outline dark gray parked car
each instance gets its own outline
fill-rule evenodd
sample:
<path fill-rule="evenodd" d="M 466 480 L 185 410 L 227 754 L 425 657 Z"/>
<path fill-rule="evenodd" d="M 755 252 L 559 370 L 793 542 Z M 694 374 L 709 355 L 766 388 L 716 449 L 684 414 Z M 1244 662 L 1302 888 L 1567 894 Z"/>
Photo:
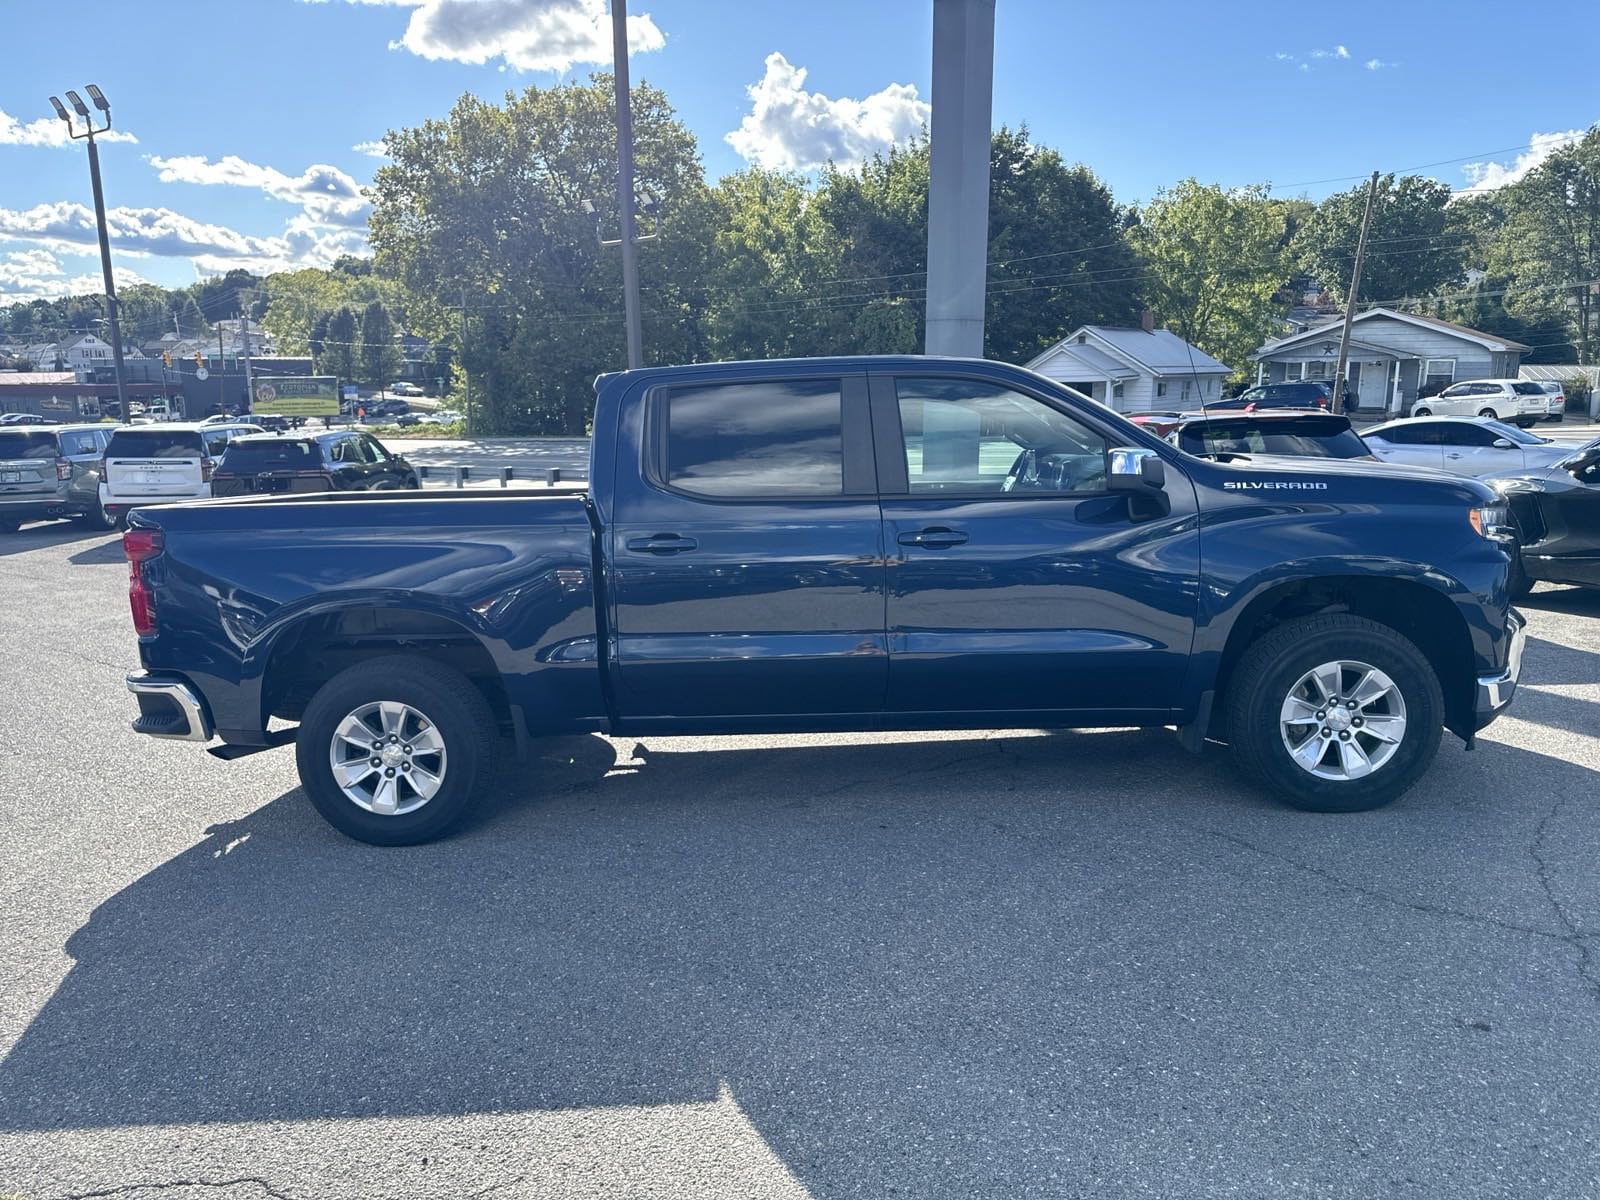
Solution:
<path fill-rule="evenodd" d="M 100 461 L 114 426 L 98 424 L 49 426 L 15 425 L 0 427 L 0 532 L 15 532 L 24 521 L 66 517 L 81 519 L 94 528 L 111 528 L 99 501 Z"/>

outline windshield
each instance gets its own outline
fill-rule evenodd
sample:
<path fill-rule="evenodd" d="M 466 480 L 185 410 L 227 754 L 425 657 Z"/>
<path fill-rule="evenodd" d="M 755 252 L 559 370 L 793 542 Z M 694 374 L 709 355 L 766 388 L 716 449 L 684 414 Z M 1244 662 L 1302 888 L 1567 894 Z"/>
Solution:
<path fill-rule="evenodd" d="M 1517 382 L 1512 385 L 1515 392 L 1521 395 L 1533 395 L 1542 396 L 1544 393 L 1544 388 L 1537 383 L 1531 382 Z"/>
<path fill-rule="evenodd" d="M 1186 426 L 1176 435 L 1179 447 L 1188 453 L 1203 457 L 1244 454 L 1325 457 L 1349 459 L 1371 457 L 1370 450 L 1345 418 L 1334 416 L 1308 416 L 1303 418 L 1194 422 Z"/>
<path fill-rule="evenodd" d="M 53 459 L 56 455 L 56 438 L 53 432 L 0 431 L 0 460 L 14 461 L 26 459 Z"/>
<path fill-rule="evenodd" d="M 1519 445 L 1531 445 L 1550 444 L 1551 439 L 1540 437 L 1514 426 L 1495 421 L 1485 421 L 1483 426 L 1492 431 L 1496 437 L 1503 438 Z"/>

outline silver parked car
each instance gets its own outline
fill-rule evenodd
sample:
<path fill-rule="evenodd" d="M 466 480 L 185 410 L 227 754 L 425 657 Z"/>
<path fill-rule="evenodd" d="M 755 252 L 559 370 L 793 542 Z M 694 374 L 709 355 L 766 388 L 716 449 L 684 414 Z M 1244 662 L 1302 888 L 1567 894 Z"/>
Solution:
<path fill-rule="evenodd" d="M 54 425 L 10 424 L 0 428 L 0 532 L 15 532 L 24 521 L 69 517 L 79 519 L 98 529 L 110 528 L 111 523 L 99 503 L 100 461 L 113 427 L 104 424 Z"/>
<path fill-rule="evenodd" d="M 1389 462 L 1436 468 L 1467 475 L 1482 476 L 1551 466 L 1571 453 L 1571 446 L 1562 446 L 1507 423 L 1485 418 L 1425 417 L 1394 421 L 1363 431 L 1362 436 L 1379 459 Z"/>

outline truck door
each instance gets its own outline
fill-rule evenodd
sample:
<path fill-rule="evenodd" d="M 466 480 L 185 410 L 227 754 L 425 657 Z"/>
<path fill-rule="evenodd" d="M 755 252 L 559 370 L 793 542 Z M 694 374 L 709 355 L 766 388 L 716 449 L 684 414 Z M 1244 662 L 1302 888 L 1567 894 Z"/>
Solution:
<path fill-rule="evenodd" d="M 884 563 L 865 375 L 833 370 L 773 379 L 768 368 L 759 377 L 737 372 L 651 389 L 643 399 L 639 463 L 617 461 L 613 516 L 608 533 L 609 606 L 617 705 L 624 719 L 704 717 L 719 725 L 771 726 L 768 715 L 792 716 L 800 728 L 807 713 L 827 717 L 883 711 L 887 673 L 884 615 Z"/>
<path fill-rule="evenodd" d="M 1107 453 L 1116 435 L 1061 399 L 975 376 L 932 372 L 872 378 L 872 402 L 889 567 L 887 609 L 890 661 L 888 710 L 897 713 L 1142 713 L 1177 708 L 1192 645 L 1198 599 L 1199 546 L 1194 487 L 1169 464 L 1165 515 L 1106 488 Z"/>

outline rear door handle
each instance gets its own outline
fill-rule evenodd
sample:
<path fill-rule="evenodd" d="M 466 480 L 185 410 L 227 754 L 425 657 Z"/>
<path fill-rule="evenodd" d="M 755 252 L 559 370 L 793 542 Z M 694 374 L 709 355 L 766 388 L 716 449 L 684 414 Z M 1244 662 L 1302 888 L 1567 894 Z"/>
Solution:
<path fill-rule="evenodd" d="M 931 527 L 918 531 L 899 534 L 897 540 L 902 545 L 930 548 L 943 548 L 964 544 L 969 540 L 966 532 L 945 527 Z"/>
<path fill-rule="evenodd" d="M 691 551 L 698 547 L 695 539 L 674 534 L 658 534 L 646 537 L 630 538 L 625 543 L 627 549 L 631 551 L 659 554 L 670 554 Z"/>

